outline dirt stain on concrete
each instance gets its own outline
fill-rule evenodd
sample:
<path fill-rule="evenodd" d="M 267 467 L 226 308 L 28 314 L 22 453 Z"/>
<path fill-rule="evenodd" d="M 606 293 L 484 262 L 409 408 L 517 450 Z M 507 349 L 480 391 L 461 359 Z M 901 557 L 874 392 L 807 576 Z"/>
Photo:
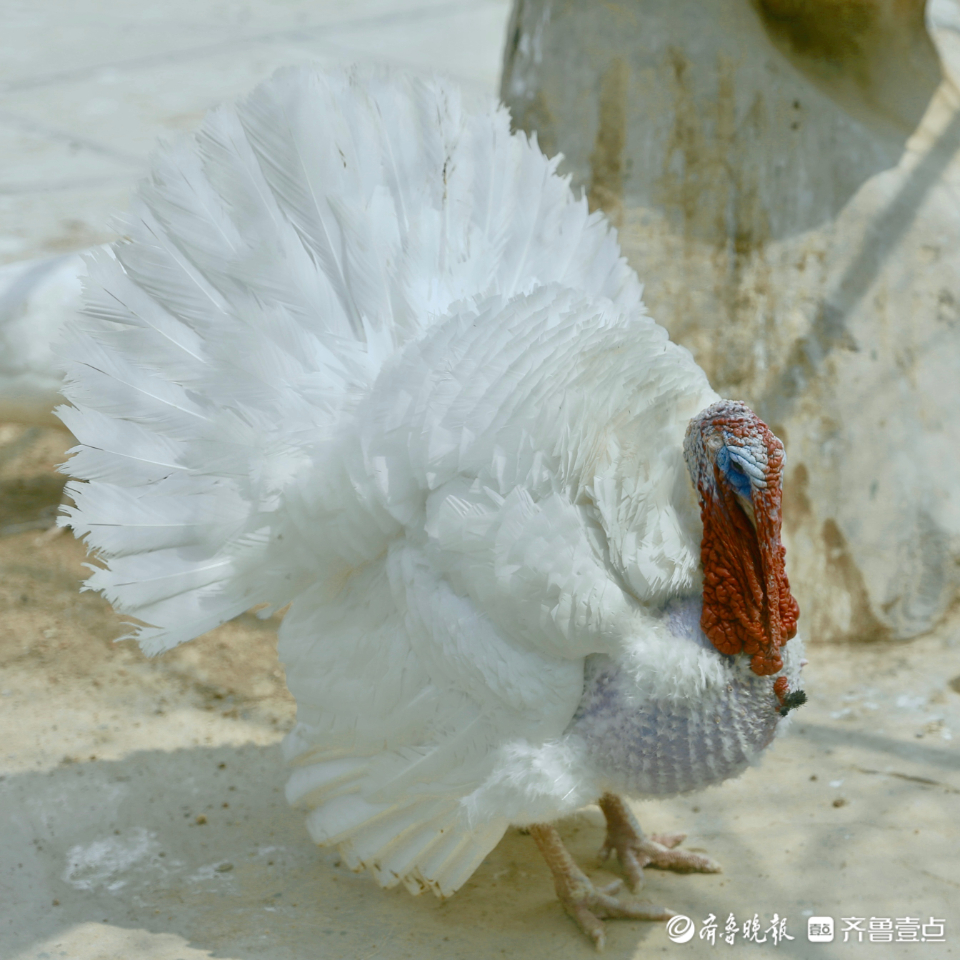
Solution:
<path fill-rule="evenodd" d="M 622 59 L 616 58 L 601 76 L 598 106 L 599 123 L 593 151 L 590 156 L 591 178 L 587 196 L 591 212 L 598 209 L 603 210 L 614 226 L 619 228 L 623 221 L 624 167 L 627 119 L 627 99 L 629 83 L 629 69 Z"/>
<path fill-rule="evenodd" d="M 889 125 L 904 132 L 912 131 L 919 122 L 941 79 L 939 58 L 925 25 L 925 0 L 751 0 L 770 39 L 798 69 L 863 123 Z"/>
<path fill-rule="evenodd" d="M 829 582 L 840 582 L 849 598 L 851 606 L 849 627 L 844 631 L 844 636 L 865 642 L 890 639 L 891 631 L 876 618 L 871 611 L 869 596 L 863 576 L 850 553 L 845 536 L 834 519 L 828 518 L 822 525 L 821 534 L 824 543 Z M 820 639 L 836 639 L 831 637 L 824 637 Z"/>

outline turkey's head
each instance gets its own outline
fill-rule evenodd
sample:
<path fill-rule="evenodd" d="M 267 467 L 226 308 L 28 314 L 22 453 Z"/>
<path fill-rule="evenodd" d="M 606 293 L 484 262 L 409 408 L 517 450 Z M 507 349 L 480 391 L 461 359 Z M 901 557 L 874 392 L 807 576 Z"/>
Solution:
<path fill-rule="evenodd" d="M 795 635 L 799 609 L 790 591 L 784 563 L 785 550 L 781 543 L 781 499 L 784 445 L 743 402 L 722 400 L 704 410 L 690 421 L 684 443 L 685 459 L 699 497 L 703 527 L 701 550 L 703 585 L 702 630 L 720 652 L 731 655 L 745 653 L 751 657 L 751 670 L 761 676 L 776 674 L 784 667 L 779 648 Z M 788 709 L 802 701 L 800 692 L 789 694 L 785 678 L 780 677 L 774 687 L 782 708 Z"/>

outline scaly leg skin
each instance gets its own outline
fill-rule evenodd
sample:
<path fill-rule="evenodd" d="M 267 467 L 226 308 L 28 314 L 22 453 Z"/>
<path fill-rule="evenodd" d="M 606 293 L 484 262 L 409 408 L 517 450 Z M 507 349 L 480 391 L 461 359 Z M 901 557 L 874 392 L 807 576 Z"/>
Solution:
<path fill-rule="evenodd" d="M 537 844 L 553 876 L 557 895 L 564 908 L 585 934 L 592 939 L 598 950 L 602 950 L 605 943 L 605 929 L 601 918 L 626 918 L 648 920 L 668 920 L 674 912 L 660 907 L 644 906 L 639 903 L 619 900 L 614 895 L 622 885 L 621 880 L 599 890 L 578 867 L 563 843 L 556 829 L 548 824 L 533 824 L 528 830 Z"/>
<path fill-rule="evenodd" d="M 672 849 L 685 839 L 685 834 L 655 835 L 648 837 L 644 834 L 632 812 L 622 798 L 609 793 L 602 796 L 599 803 L 607 822 L 607 834 L 600 852 L 601 861 L 606 860 L 612 852 L 616 851 L 632 892 L 637 892 L 643 884 L 643 869 L 647 866 L 681 872 L 721 873 L 720 864 L 708 857 L 686 851 Z"/>

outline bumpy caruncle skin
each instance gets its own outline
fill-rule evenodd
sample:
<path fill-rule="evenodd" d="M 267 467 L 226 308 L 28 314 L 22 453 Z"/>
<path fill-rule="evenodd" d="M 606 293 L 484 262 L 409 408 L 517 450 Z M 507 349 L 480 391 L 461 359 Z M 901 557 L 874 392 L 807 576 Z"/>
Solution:
<path fill-rule="evenodd" d="M 703 529 L 701 556 L 704 577 L 701 625 L 705 634 L 722 654 L 750 653 L 754 673 L 769 676 L 779 673 L 782 667 L 781 648 L 796 632 L 799 609 L 790 591 L 784 563 L 785 551 L 780 541 L 781 513 L 781 489 L 784 459 L 783 444 L 749 408 L 739 401 L 720 400 L 691 420 L 684 444 L 685 459 L 699 496 Z M 777 690 L 786 693 L 782 682 Z"/>

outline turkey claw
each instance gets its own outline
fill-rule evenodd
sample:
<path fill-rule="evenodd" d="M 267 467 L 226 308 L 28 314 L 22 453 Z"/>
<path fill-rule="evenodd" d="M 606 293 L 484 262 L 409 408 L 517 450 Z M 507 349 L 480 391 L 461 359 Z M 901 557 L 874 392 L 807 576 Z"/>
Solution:
<path fill-rule="evenodd" d="M 649 839 L 666 847 L 672 849 L 676 847 L 686 839 L 687 834 L 681 833 L 677 834 L 652 834 Z"/>
<path fill-rule="evenodd" d="M 670 870 L 683 873 L 690 872 L 713 873 L 721 872 L 721 866 L 711 858 L 687 851 L 675 850 L 670 846 L 662 844 L 651 838 L 642 837 L 630 842 L 605 843 L 601 851 L 601 858 L 606 859 L 615 848 L 630 888 L 635 893 L 642 887 L 644 867 L 649 867 Z"/>
<path fill-rule="evenodd" d="M 669 920 L 675 913 L 663 907 L 647 906 L 632 900 L 620 900 L 612 894 L 623 885 L 620 881 L 598 889 L 583 875 L 566 890 L 557 889 L 558 897 L 566 912 L 593 942 L 598 951 L 602 951 L 605 944 L 605 926 L 602 921 L 606 918 L 624 918 L 652 921 Z"/>
<path fill-rule="evenodd" d="M 626 840 L 617 841 L 611 837 L 611 833 L 609 830 L 598 853 L 599 861 L 602 865 L 609 859 L 612 853 L 616 853 L 618 858 L 622 861 L 624 854 L 630 852 L 632 841 Z M 686 835 L 653 835 L 649 837 L 643 836 L 644 840 L 652 841 L 669 849 L 676 847 Z M 664 840 L 670 840 L 675 842 L 664 843 Z"/>
<path fill-rule="evenodd" d="M 686 834 L 659 834 L 648 837 L 644 835 L 632 813 L 618 796 L 606 795 L 599 802 L 607 821 L 607 834 L 600 852 L 601 860 L 606 860 L 615 850 L 631 889 L 635 894 L 643 884 L 643 868 L 648 867 L 684 872 L 721 873 L 721 866 L 711 858 L 687 851 L 673 849 L 685 839 Z"/>
<path fill-rule="evenodd" d="M 620 900 L 615 896 L 624 884 L 619 880 L 598 889 L 578 867 L 566 849 L 556 829 L 548 824 L 535 824 L 530 826 L 530 833 L 540 849 L 553 876 L 556 893 L 564 909 L 600 951 L 605 943 L 604 918 L 623 918 L 647 920 L 667 920 L 675 914 L 663 907 L 645 906 L 634 900 Z"/>

